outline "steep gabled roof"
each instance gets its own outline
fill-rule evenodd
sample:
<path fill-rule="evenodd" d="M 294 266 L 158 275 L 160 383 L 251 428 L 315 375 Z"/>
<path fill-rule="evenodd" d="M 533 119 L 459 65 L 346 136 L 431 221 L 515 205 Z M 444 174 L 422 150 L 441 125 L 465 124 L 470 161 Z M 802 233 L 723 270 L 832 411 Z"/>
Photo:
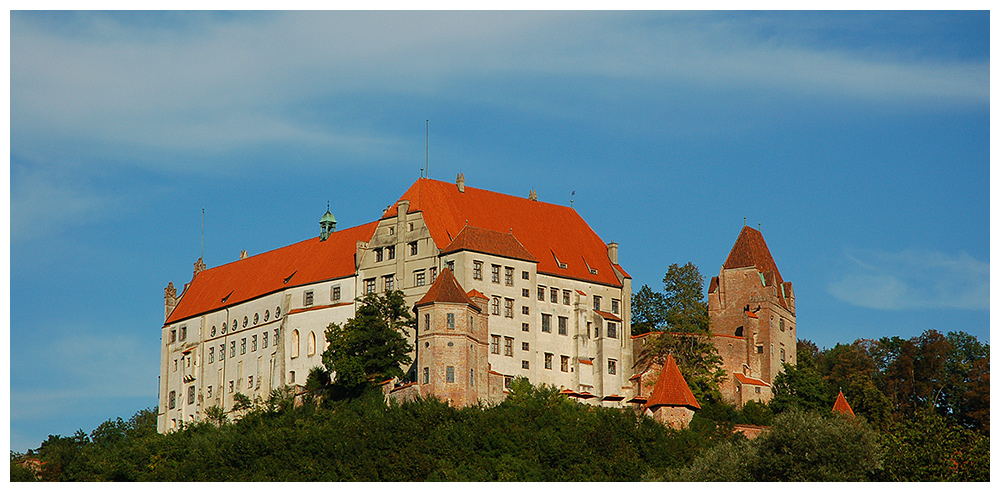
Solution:
<path fill-rule="evenodd" d="M 433 303 L 444 303 L 467 304 L 473 307 L 477 312 L 481 309 L 473 302 L 471 298 L 464 290 L 458 282 L 450 268 L 444 268 L 441 273 L 422 298 L 414 304 L 414 308 Z"/>
<path fill-rule="evenodd" d="M 469 226 L 465 226 L 448 246 L 442 249 L 444 254 L 465 250 L 473 251 L 492 255 L 538 263 L 535 258 L 516 238 L 513 234 L 478 228 Z"/>
<path fill-rule="evenodd" d="M 682 375 L 672 355 L 668 355 L 667 360 L 662 368 L 656 384 L 646 403 L 646 408 L 653 409 L 660 406 L 682 406 L 700 410 L 700 406 Z"/>
<path fill-rule="evenodd" d="M 838 394 L 832 409 L 833 412 L 837 412 L 842 414 L 851 416 L 855 416 L 854 413 L 843 394 L 841 390 Z"/>
<path fill-rule="evenodd" d="M 773 272 L 776 281 L 773 285 L 777 288 L 779 293 L 778 298 L 783 307 L 787 307 L 785 300 L 781 295 L 781 286 L 784 282 L 762 235 L 759 231 L 748 226 L 744 226 L 723 266 L 723 269 L 754 267 L 762 274 Z"/>
<path fill-rule="evenodd" d="M 356 241 L 368 241 L 374 233 L 377 221 L 332 233 L 327 240 L 321 241 L 318 236 L 284 247 L 202 271 L 193 280 L 164 324 L 169 324 L 230 306 L 288 288 L 355 275 Z"/>
<path fill-rule="evenodd" d="M 618 287 L 622 286 L 614 270 L 628 276 L 621 267 L 611 263 L 606 244 L 572 208 L 464 186 L 464 193 L 454 184 L 420 177 L 400 198 L 409 201 L 409 212 L 421 212 L 430 234 L 438 247 L 445 250 L 466 226 L 513 234 L 528 252 L 538 261 L 537 269 L 540 273 L 583 280 Z M 393 205 L 384 214 L 383 219 L 398 215 L 397 205 Z M 588 265 L 597 272 L 589 271 Z"/>

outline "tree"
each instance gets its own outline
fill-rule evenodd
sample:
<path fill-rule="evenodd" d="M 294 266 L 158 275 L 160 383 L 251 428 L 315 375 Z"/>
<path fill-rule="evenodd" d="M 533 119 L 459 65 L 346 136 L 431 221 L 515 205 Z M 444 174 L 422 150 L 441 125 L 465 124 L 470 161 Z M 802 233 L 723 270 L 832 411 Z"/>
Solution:
<path fill-rule="evenodd" d="M 632 335 L 638 335 L 652 331 L 661 329 L 666 326 L 667 316 L 666 302 L 662 293 L 653 291 L 649 286 L 643 285 L 635 295 L 633 295 L 631 308 L 632 322 L 631 327 Z"/>
<path fill-rule="evenodd" d="M 695 265 L 690 262 L 683 266 L 675 264 L 670 265 L 663 279 L 663 292 L 656 292 L 644 284 L 632 298 L 632 324 L 633 336 L 651 331 L 667 331 L 691 333 L 707 333 L 709 328 L 708 306 L 704 298 L 704 278 Z"/>
<path fill-rule="evenodd" d="M 886 451 L 885 473 L 882 479 L 889 481 L 986 481 L 990 480 L 989 453 L 989 439 L 957 424 L 949 422 L 941 416 L 929 411 L 921 411 L 913 418 L 900 421 L 881 437 Z"/>
<path fill-rule="evenodd" d="M 401 367 L 413 361 L 409 354 L 413 348 L 406 339 L 407 329 L 415 327 L 415 319 L 408 309 L 401 291 L 390 291 L 381 296 L 369 293 L 363 298 L 358 299 L 359 304 L 355 316 L 342 325 L 331 323 L 327 329 L 325 336 L 329 345 L 322 355 L 323 364 L 334 376 L 333 385 L 338 395 L 357 396 L 373 379 L 404 378 L 404 373 Z"/>
<path fill-rule="evenodd" d="M 718 388 L 726 376 L 722 366 L 722 359 L 713 343 L 708 340 L 711 334 L 695 334 L 660 332 L 653 332 L 646 336 L 643 347 L 635 364 L 640 373 L 650 367 L 662 366 L 666 361 L 667 356 L 672 354 L 684 378 L 691 388 L 696 398 L 701 402 L 706 397 L 718 402 L 721 398 Z"/>
<path fill-rule="evenodd" d="M 782 372 L 775 377 L 773 385 L 774 394 L 769 405 L 776 414 L 796 409 L 806 411 L 829 412 L 833 404 L 835 394 L 831 394 L 830 387 L 816 368 L 806 365 L 791 366 L 785 362 Z"/>

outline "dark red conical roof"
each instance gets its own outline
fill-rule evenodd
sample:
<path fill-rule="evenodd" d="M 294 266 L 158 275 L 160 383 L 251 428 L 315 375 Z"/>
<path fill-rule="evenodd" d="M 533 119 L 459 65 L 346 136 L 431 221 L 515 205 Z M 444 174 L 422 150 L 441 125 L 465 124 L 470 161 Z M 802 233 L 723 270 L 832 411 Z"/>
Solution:
<path fill-rule="evenodd" d="M 652 410 L 660 406 L 682 406 L 700 410 L 700 406 L 682 375 L 672 355 L 669 355 L 661 371 L 656 384 L 646 403 L 646 407 Z"/>
<path fill-rule="evenodd" d="M 436 280 L 421 299 L 414 304 L 414 308 L 433 303 L 445 303 L 468 304 L 478 311 L 481 309 L 472 301 L 470 296 L 466 293 L 457 280 L 450 268 L 444 268 Z"/>
<path fill-rule="evenodd" d="M 831 411 L 854 417 L 855 415 L 843 394 L 841 390 L 837 396 L 836 400 Z"/>

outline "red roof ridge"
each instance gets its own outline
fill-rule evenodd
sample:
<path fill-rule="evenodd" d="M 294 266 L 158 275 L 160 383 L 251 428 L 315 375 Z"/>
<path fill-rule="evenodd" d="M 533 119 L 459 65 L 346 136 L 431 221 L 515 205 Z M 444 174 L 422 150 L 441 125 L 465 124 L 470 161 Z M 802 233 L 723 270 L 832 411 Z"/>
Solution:
<path fill-rule="evenodd" d="M 440 253 L 445 254 L 463 250 L 467 250 L 537 263 L 535 258 L 511 232 L 510 233 L 470 226 L 466 223 L 455 237 Z"/>
<path fill-rule="evenodd" d="M 472 300 L 459 283 L 450 268 L 444 268 L 441 273 L 422 298 L 414 304 L 414 309 L 421 306 L 433 303 L 446 303 L 467 304 L 479 311 L 480 309 Z"/>
<path fill-rule="evenodd" d="M 855 416 L 855 415 L 849 404 L 841 391 L 839 391 L 832 409 L 832 411 L 840 413 L 844 415 Z"/>
<path fill-rule="evenodd" d="M 682 406 L 700 410 L 700 406 L 682 375 L 671 353 L 664 364 L 654 388 L 646 403 L 646 408 L 654 409 L 660 406 Z"/>

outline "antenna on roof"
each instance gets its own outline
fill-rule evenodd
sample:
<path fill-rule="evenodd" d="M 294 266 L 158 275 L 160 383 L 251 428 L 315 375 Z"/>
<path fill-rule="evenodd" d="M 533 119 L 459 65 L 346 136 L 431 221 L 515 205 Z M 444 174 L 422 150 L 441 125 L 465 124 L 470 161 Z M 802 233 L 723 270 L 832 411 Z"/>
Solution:
<path fill-rule="evenodd" d="M 571 199 L 570 203 L 572 209 L 573 207 L 573 206 L 575 195 L 575 189 L 571 194 Z"/>
<path fill-rule="evenodd" d="M 429 177 L 429 119 L 426 120 L 425 143 L 425 167 L 426 177 L 430 178 Z"/>
<path fill-rule="evenodd" d="M 202 212 L 202 225 L 201 246 L 201 253 L 200 258 L 204 258 L 204 241 L 205 219 L 205 210 L 203 207 Z"/>

